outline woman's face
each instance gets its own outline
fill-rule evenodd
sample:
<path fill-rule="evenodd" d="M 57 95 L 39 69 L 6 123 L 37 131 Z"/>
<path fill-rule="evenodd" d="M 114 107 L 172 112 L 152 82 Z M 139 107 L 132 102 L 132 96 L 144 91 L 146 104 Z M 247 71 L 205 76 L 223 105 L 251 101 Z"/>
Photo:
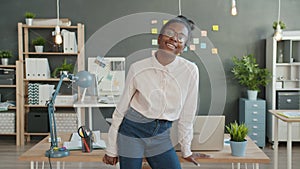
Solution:
<path fill-rule="evenodd" d="M 180 23 L 171 23 L 171 24 L 164 28 L 158 38 L 159 49 L 161 49 L 176 55 L 182 52 L 188 39 L 188 30 L 184 24 Z"/>

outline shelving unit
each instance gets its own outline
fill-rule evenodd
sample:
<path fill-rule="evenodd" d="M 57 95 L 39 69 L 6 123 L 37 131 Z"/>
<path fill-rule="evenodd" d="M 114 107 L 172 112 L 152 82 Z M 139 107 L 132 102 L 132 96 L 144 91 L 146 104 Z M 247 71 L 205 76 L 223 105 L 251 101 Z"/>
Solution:
<path fill-rule="evenodd" d="M 15 90 L 16 96 L 15 95 L 16 102 L 16 106 L 14 107 L 8 107 L 8 112 L 14 111 L 15 113 L 15 131 L 10 133 L 11 132 L 5 133 L 7 132 L 0 132 L 0 135 L 11 135 L 16 137 L 16 145 L 20 145 L 20 138 L 18 133 L 19 133 L 20 124 L 16 122 L 18 122 L 20 117 L 17 112 L 18 111 L 17 96 L 17 89 L 16 89 L 18 82 L 17 78 L 18 76 L 18 70 L 16 65 L 0 65 L 0 68 L 9 69 L 15 69 L 16 75 L 16 83 L 12 85 L 0 85 L 0 88 L 5 88 L 13 90 Z"/>
<path fill-rule="evenodd" d="M 300 103 L 300 36 L 292 32 L 283 32 L 283 38 L 281 41 L 277 41 L 271 37 L 266 40 L 266 65 L 267 69 L 271 71 L 272 76 L 272 80 L 266 88 L 266 95 L 267 105 L 268 109 L 300 109 L 299 105 Z M 267 136 L 270 142 L 274 142 L 274 117 L 269 113 L 267 113 Z M 286 135 L 287 127 L 285 123 L 279 121 L 279 141 L 287 141 Z M 292 131 L 293 141 L 300 141 L 300 128 L 299 124 L 294 123 Z"/>
<path fill-rule="evenodd" d="M 84 39 L 84 24 L 79 23 L 75 26 L 59 26 L 64 29 L 76 32 L 76 39 L 78 48 L 77 52 L 70 53 L 56 52 L 47 51 L 40 53 L 34 52 L 30 46 L 31 35 L 32 35 L 31 31 L 41 31 L 48 32 L 51 36 L 51 32 L 55 30 L 55 26 L 36 26 L 38 25 L 30 26 L 22 23 L 18 23 L 18 34 L 19 56 L 19 60 L 17 66 L 21 69 L 19 70 L 20 78 L 20 82 L 17 86 L 17 101 L 19 106 L 18 116 L 21 116 L 18 122 L 20 125 L 20 131 L 16 134 L 20 134 L 20 144 L 23 145 L 26 141 L 30 140 L 30 136 L 39 136 L 48 135 L 48 133 L 41 132 L 35 133 L 26 131 L 26 125 L 25 121 L 28 114 L 32 109 L 45 109 L 47 112 L 47 107 L 43 105 L 28 105 L 28 96 L 27 87 L 29 83 L 44 83 L 56 85 L 59 80 L 58 78 L 42 79 L 26 79 L 25 73 L 26 69 L 25 60 L 26 58 L 37 57 L 41 57 L 48 58 L 49 61 L 52 57 L 52 63 L 50 60 L 49 62 L 50 67 L 53 62 L 53 57 L 67 57 L 75 60 L 77 64 L 77 70 L 84 70 L 85 66 L 85 62 Z M 71 106 L 54 106 L 58 109 L 63 109 L 71 110 L 75 113 L 75 109 Z M 50 72 L 54 71 L 50 68 Z"/>

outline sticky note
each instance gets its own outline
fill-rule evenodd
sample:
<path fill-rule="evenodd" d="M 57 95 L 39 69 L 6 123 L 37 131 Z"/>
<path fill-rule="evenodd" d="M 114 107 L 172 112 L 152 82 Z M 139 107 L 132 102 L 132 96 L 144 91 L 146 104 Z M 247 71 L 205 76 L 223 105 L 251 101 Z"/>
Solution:
<path fill-rule="evenodd" d="M 183 51 L 188 51 L 188 48 L 186 46 Z"/>
<path fill-rule="evenodd" d="M 158 45 L 158 43 L 157 39 L 152 39 L 152 45 Z"/>
<path fill-rule="evenodd" d="M 201 36 L 204 37 L 208 36 L 207 35 L 207 31 L 206 30 L 202 30 L 201 32 Z"/>
<path fill-rule="evenodd" d="M 167 20 L 163 20 L 163 25 L 167 23 L 169 21 Z"/>
<path fill-rule="evenodd" d="M 151 20 L 151 24 L 157 24 L 158 21 L 156 20 Z"/>
<path fill-rule="evenodd" d="M 218 54 L 218 49 L 216 48 L 212 48 L 212 54 Z"/>
<path fill-rule="evenodd" d="M 201 50 L 202 49 L 206 49 L 206 43 L 202 42 L 200 45 Z"/>
<path fill-rule="evenodd" d="M 192 45 L 189 46 L 189 48 L 191 51 L 195 51 L 196 50 L 196 46 L 192 44 Z"/>
<path fill-rule="evenodd" d="M 152 34 L 157 34 L 158 33 L 158 29 L 156 28 L 152 28 L 151 31 Z"/>
<path fill-rule="evenodd" d="M 199 44 L 199 38 L 193 38 L 193 44 Z"/>
<path fill-rule="evenodd" d="M 213 25 L 212 28 L 213 31 L 219 31 L 219 25 Z"/>

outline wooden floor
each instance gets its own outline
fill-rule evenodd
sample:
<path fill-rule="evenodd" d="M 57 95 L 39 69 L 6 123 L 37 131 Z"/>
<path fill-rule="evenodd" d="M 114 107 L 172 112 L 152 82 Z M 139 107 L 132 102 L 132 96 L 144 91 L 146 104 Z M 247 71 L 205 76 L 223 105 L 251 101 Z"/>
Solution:
<path fill-rule="evenodd" d="M 30 169 L 30 166 L 28 162 L 24 162 L 18 161 L 18 156 L 34 145 L 38 141 L 33 141 L 29 143 L 23 147 L 15 147 L 15 140 L 5 140 L 1 139 L 0 142 L 0 169 Z M 94 169 L 92 168 L 99 169 L 115 169 L 116 167 L 109 166 L 99 163 L 66 163 L 65 166 L 66 169 L 76 168 L 87 169 L 87 168 Z M 282 169 L 286 168 L 286 147 L 285 143 L 280 143 L 279 148 L 279 169 Z M 293 146 L 293 165 L 292 163 L 294 169 L 298 169 L 300 165 L 300 143 L 294 143 Z M 261 164 L 259 169 L 273 169 L 273 151 L 270 145 L 267 145 L 263 150 L 271 159 L 271 164 Z M 231 164 L 201 164 L 201 169 L 231 169 Z M 183 168 L 185 169 L 200 168 L 191 164 L 184 164 Z M 49 163 L 45 161 L 45 169 L 49 169 Z M 52 162 L 52 169 L 56 168 L 56 163 Z M 247 168 L 251 169 L 252 165 L 248 164 Z M 241 168 L 246 168 L 242 163 Z M 38 167 L 41 168 L 41 166 Z"/>

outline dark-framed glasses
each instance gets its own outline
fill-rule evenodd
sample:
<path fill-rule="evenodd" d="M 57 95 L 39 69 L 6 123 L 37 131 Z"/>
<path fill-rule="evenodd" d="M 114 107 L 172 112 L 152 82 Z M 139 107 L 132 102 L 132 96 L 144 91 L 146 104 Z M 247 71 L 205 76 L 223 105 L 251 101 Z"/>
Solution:
<path fill-rule="evenodd" d="M 173 38 L 176 34 L 177 36 L 177 38 L 180 43 L 182 43 L 186 42 L 187 38 L 187 36 L 182 33 L 178 33 L 171 29 L 165 29 L 162 33 L 162 35 L 164 35 L 168 37 Z"/>

